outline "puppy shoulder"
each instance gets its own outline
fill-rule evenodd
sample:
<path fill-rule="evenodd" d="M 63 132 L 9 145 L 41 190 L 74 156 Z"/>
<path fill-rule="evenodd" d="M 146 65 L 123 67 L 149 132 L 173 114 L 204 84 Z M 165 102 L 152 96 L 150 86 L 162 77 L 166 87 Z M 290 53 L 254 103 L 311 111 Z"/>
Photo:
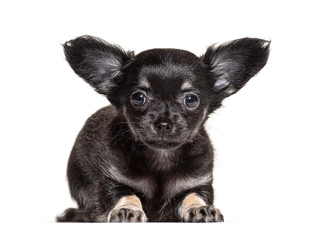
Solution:
<path fill-rule="evenodd" d="M 116 108 L 111 105 L 104 107 L 100 109 L 93 114 L 88 118 L 87 123 L 90 122 L 90 123 L 95 122 L 99 124 L 103 122 L 111 122 L 117 115 L 118 114 Z"/>
<path fill-rule="evenodd" d="M 116 108 L 111 105 L 110 105 L 100 109 L 93 114 L 87 119 L 81 132 L 82 133 L 89 132 L 89 133 L 93 132 L 97 132 L 101 131 L 101 129 L 108 127 L 109 124 L 114 120 L 117 115 L 117 111 Z"/>

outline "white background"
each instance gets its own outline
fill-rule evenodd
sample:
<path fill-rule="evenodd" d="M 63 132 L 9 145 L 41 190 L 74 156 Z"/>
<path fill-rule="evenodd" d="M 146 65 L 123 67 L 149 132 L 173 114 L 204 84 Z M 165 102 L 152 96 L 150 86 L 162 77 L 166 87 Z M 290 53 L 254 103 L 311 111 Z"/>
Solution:
<path fill-rule="evenodd" d="M 177 229 L 181 238 L 253 239 L 328 239 L 328 201 L 327 106 L 328 68 L 327 9 L 323 1 L 205 1 L 58 1 L 0 1 L 0 102 L 1 106 L 0 143 L 0 203 L 1 235 L 6 235 L 5 239 L 28 237 L 47 239 L 65 239 L 66 234 L 82 238 L 93 238 L 96 233 L 99 238 L 123 237 L 172 239 Z M 267 66 L 238 93 L 224 102 L 224 107 L 212 115 L 208 123 L 208 129 L 216 149 L 215 187 L 216 193 L 216 204 L 223 212 L 226 222 L 222 224 L 146 224 L 142 225 L 72 224 L 54 224 L 55 216 L 74 204 L 70 199 L 65 175 L 67 160 L 75 138 L 87 117 L 100 108 L 108 104 L 107 100 L 93 91 L 90 87 L 75 75 L 64 59 L 61 43 L 84 34 L 95 35 L 130 50 L 140 51 L 156 47 L 182 48 L 201 55 L 209 45 L 244 37 L 256 37 L 272 40 L 271 53 Z"/>

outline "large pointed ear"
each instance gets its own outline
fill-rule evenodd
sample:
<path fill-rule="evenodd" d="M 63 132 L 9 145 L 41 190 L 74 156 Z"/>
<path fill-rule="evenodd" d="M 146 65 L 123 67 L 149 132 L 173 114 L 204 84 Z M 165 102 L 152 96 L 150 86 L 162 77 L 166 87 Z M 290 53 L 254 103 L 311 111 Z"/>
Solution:
<path fill-rule="evenodd" d="M 78 75 L 95 88 L 96 92 L 107 95 L 111 92 L 113 88 L 117 87 L 122 76 L 122 68 L 129 60 L 133 56 L 133 52 L 126 52 L 119 47 L 120 46 L 110 44 L 103 40 L 102 39 L 90 36 L 82 36 L 67 42 L 63 45 L 66 58 L 71 67 L 75 72 Z"/>
<path fill-rule="evenodd" d="M 244 38 L 229 42 L 219 46 L 215 45 L 208 48 L 206 52 L 201 58 L 204 63 L 208 66 L 211 78 L 211 84 L 213 89 L 217 95 L 219 101 L 235 93 L 243 87 L 247 82 L 251 78 L 265 66 L 269 55 L 270 42 L 265 40 L 254 38 Z"/>

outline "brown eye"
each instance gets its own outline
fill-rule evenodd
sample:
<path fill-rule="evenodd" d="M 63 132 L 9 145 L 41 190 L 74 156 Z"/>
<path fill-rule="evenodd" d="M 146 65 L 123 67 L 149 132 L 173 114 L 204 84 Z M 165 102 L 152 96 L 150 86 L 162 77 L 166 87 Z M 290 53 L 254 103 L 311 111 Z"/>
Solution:
<path fill-rule="evenodd" d="M 131 101 L 134 106 L 137 107 L 143 106 L 146 102 L 146 97 L 143 93 L 139 92 L 135 93 L 134 93 L 131 98 Z"/>
<path fill-rule="evenodd" d="M 195 108 L 198 104 L 199 101 L 197 96 L 193 95 L 190 95 L 186 96 L 184 100 L 184 104 L 189 108 Z"/>

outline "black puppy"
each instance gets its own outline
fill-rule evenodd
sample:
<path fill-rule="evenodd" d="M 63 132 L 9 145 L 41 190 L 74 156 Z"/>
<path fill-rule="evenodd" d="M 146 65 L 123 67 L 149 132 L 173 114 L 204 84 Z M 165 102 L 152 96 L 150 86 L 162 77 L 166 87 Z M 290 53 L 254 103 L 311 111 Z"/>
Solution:
<path fill-rule="evenodd" d="M 210 114 L 221 105 L 223 99 L 235 93 L 244 86 L 246 82 L 265 66 L 268 58 L 270 42 L 261 39 L 247 38 L 232 41 L 222 45 L 209 47 L 203 56 L 198 57 L 188 51 L 173 49 L 154 49 L 142 52 L 135 56 L 133 52 L 127 52 L 98 38 L 87 36 L 83 36 L 64 44 L 65 57 L 73 70 L 99 93 L 105 95 L 111 103 L 108 107 L 102 108 L 89 118 L 78 136 L 69 159 L 67 173 L 71 195 L 78 205 L 78 209 L 68 209 L 57 221 L 110 222 L 180 221 L 189 222 L 212 222 L 223 221 L 223 216 L 213 205 L 212 171 L 213 167 L 213 148 L 204 127 L 205 122 Z"/>

